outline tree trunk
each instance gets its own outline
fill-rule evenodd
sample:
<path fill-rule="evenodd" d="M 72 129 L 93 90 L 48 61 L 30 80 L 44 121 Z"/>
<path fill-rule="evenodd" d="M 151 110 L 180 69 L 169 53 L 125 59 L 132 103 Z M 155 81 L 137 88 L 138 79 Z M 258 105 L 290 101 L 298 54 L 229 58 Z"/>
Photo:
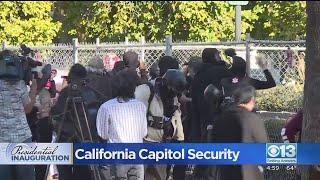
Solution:
<path fill-rule="evenodd" d="M 320 88 L 320 1 L 307 1 L 306 5 L 307 13 L 306 36 L 306 56 L 305 60 L 306 66 L 305 76 L 304 97 L 304 116 L 302 132 L 302 143 L 320 143 L 320 92 L 319 94 Z M 302 180 L 311 180 L 320 179 L 320 172 L 315 169 L 315 166 L 304 166 L 302 169 Z"/>

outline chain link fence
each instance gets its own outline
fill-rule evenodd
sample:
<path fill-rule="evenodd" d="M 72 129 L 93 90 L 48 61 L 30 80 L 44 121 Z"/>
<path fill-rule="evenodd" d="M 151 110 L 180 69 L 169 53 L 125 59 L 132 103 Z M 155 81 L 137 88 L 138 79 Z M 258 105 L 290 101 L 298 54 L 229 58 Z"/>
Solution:
<path fill-rule="evenodd" d="M 153 43 L 145 42 L 143 37 L 139 42 L 128 42 L 128 40 L 122 43 L 101 43 L 97 38 L 97 42 L 89 44 L 85 43 L 78 43 L 78 39 L 74 39 L 73 43 L 69 44 L 61 44 L 46 46 L 40 46 L 30 47 L 36 52 L 32 55 L 36 58 L 51 64 L 58 70 L 67 70 L 75 63 L 79 63 L 86 65 L 91 58 L 98 57 L 102 58 L 108 71 L 113 68 L 113 62 L 122 59 L 123 54 L 127 51 L 134 51 L 138 53 L 140 59 L 145 65 L 147 69 L 164 55 L 171 55 L 177 58 L 181 65 L 189 61 L 191 57 L 196 56 L 200 57 L 204 48 L 216 48 L 220 50 L 223 59 L 230 64 L 232 60 L 224 54 L 224 50 L 228 48 L 234 48 L 239 56 L 240 56 L 248 62 L 247 74 L 253 78 L 261 80 L 266 80 L 263 72 L 257 63 L 258 56 L 268 62 L 268 67 L 278 86 L 270 90 L 258 92 L 266 99 L 260 100 L 260 107 L 265 110 L 274 111 L 295 111 L 300 108 L 303 92 L 304 72 L 305 68 L 304 64 L 305 52 L 305 41 L 279 41 L 251 40 L 249 35 L 246 41 L 236 42 L 190 43 L 192 42 L 173 43 L 170 36 L 166 38 L 165 43 Z M 273 106 L 272 102 L 267 102 L 269 97 L 276 97 L 279 101 L 279 106 Z M 3 48 L 13 49 L 17 51 L 20 48 L 3 44 L 2 45 Z M 285 94 L 281 96 L 287 89 L 289 96 Z"/>

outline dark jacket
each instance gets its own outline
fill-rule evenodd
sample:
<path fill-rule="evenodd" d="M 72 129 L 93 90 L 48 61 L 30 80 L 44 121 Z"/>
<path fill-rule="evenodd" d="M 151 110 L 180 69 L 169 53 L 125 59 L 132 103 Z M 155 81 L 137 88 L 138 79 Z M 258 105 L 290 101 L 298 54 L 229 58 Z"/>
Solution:
<path fill-rule="evenodd" d="M 88 81 L 88 86 L 94 90 L 98 96 L 100 102 L 105 102 L 111 99 L 112 97 L 112 89 L 111 80 L 110 76 L 104 75 L 106 76 L 104 76 L 94 73 L 90 72 L 92 73 L 88 73 L 87 77 Z"/>
<path fill-rule="evenodd" d="M 76 116 L 73 110 L 71 102 L 67 104 L 68 97 L 82 97 L 83 99 L 90 129 L 92 134 L 93 140 L 97 142 L 99 138 L 97 133 L 96 126 L 96 116 L 101 103 L 98 100 L 98 98 L 94 91 L 93 92 L 90 88 L 81 86 L 77 92 L 71 90 L 71 85 L 67 86 L 69 87 L 63 89 L 55 105 L 51 110 L 51 113 L 55 127 L 55 130 L 58 134 L 58 142 L 81 142 L 81 139 L 79 137 L 79 132 L 75 128 Z M 82 125 L 85 125 L 84 116 L 79 113 L 80 120 Z M 81 108 L 77 107 L 78 112 L 82 112 Z"/>
<path fill-rule="evenodd" d="M 222 79 L 221 82 L 222 87 L 223 85 L 223 90 L 224 96 L 231 96 L 233 91 L 239 86 L 244 84 L 253 86 L 256 90 L 266 89 L 271 88 L 276 86 L 276 84 L 269 70 L 263 70 L 264 73 L 267 81 L 263 81 L 255 79 L 248 77 L 240 78 L 237 76 L 230 77 Z"/>
<path fill-rule="evenodd" d="M 267 135 L 265 130 L 263 121 L 256 113 L 250 112 L 243 108 L 234 106 L 226 109 L 222 111 L 221 115 L 216 119 L 213 128 L 213 138 L 211 142 L 218 143 L 267 143 Z M 209 169 L 208 179 L 221 180 L 228 180 L 232 179 L 243 180 L 256 180 L 263 179 L 263 177 L 259 170 L 257 166 L 252 166 L 247 165 L 243 166 L 211 166 Z"/>
<path fill-rule="evenodd" d="M 262 72 L 264 72 L 266 79 L 266 81 L 263 81 L 251 78 L 248 78 L 249 84 L 253 86 L 256 90 L 266 89 L 271 88 L 276 86 L 276 84 L 273 77 L 272 76 L 269 70 L 265 70 Z"/>
<path fill-rule="evenodd" d="M 284 142 L 296 143 L 295 137 L 298 133 L 299 134 L 298 143 L 301 142 L 301 132 L 302 128 L 303 114 L 303 110 L 300 110 L 299 112 L 288 121 L 284 127 L 281 132 L 281 136 L 282 136 Z"/>
<path fill-rule="evenodd" d="M 192 141 L 199 142 L 200 140 L 204 140 L 206 136 L 205 131 L 206 131 L 206 127 L 212 120 L 212 116 L 211 118 L 209 112 L 209 107 L 204 100 L 204 91 L 206 87 L 210 84 L 212 84 L 221 90 L 221 87 L 220 83 L 223 78 L 231 77 L 232 73 L 228 70 L 224 62 L 220 62 L 216 63 L 204 63 L 199 71 L 195 76 L 193 81 L 191 85 L 191 93 L 193 109 L 192 116 L 193 116 L 192 120 L 191 139 Z"/>

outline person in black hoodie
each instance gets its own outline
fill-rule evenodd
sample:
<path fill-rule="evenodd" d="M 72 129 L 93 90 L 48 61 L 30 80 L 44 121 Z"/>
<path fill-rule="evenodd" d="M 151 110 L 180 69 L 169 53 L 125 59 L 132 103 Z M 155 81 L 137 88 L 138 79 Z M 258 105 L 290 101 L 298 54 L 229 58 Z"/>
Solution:
<path fill-rule="evenodd" d="M 202 142 L 206 140 L 206 131 L 207 126 L 212 119 L 212 117 L 210 117 L 209 108 L 208 104 L 204 101 L 204 91 L 207 86 L 211 84 L 215 86 L 221 90 L 221 86 L 220 83 L 223 78 L 232 77 L 233 74 L 228 69 L 225 62 L 221 60 L 220 53 L 216 48 L 205 48 L 202 53 L 202 59 L 203 65 L 195 76 L 192 82 L 191 87 L 192 91 L 191 93 L 193 109 L 192 127 L 191 131 L 190 140 L 193 142 Z"/>
<path fill-rule="evenodd" d="M 220 52 L 215 48 L 205 48 L 202 53 L 202 66 L 196 74 L 191 84 L 192 112 L 192 116 L 189 139 L 190 142 L 207 142 L 207 138 L 208 128 L 214 119 L 210 110 L 210 105 L 207 100 L 206 102 L 204 96 L 204 91 L 209 84 L 216 86 L 221 91 L 221 87 L 220 83 L 223 78 L 232 77 L 231 71 L 227 68 L 227 64 L 222 60 L 220 56 Z M 199 166 L 197 165 L 194 171 L 194 177 L 200 178 L 204 176 L 206 170 L 206 166 Z"/>
<path fill-rule="evenodd" d="M 270 72 L 267 68 L 267 64 L 264 59 L 259 58 L 258 60 L 258 64 L 263 71 L 266 78 L 266 81 L 257 80 L 247 76 L 246 71 L 246 61 L 242 58 L 236 55 L 234 49 L 227 49 L 225 52 L 226 55 L 232 57 L 233 61 L 232 65 L 231 70 L 234 75 L 231 77 L 226 78 L 222 79 L 221 84 L 223 87 L 223 91 L 225 96 L 229 96 L 232 92 L 231 91 L 236 88 L 234 86 L 239 82 L 241 82 L 241 84 L 245 83 L 254 87 L 256 90 L 267 89 L 271 88 L 276 86 L 276 85 L 275 81 Z"/>
<path fill-rule="evenodd" d="M 54 123 L 55 131 L 57 134 L 57 143 L 78 143 L 83 142 L 79 136 L 79 128 L 75 127 L 75 123 L 76 119 L 74 113 L 71 103 L 67 103 L 67 98 L 78 97 L 82 97 L 83 99 L 87 115 L 88 122 L 92 137 L 94 142 L 99 142 L 98 134 L 96 131 L 95 121 L 96 113 L 99 108 L 99 103 L 98 94 L 87 86 L 87 81 L 88 75 L 86 68 L 80 64 L 76 64 L 71 67 L 68 76 L 68 86 L 62 90 L 56 104 L 51 109 L 52 119 Z M 80 179 L 91 179 L 91 174 L 89 166 L 70 165 L 58 165 L 59 180 Z M 81 124 L 85 124 L 85 116 L 79 114 L 79 120 Z M 86 137 L 88 133 L 84 133 Z"/>

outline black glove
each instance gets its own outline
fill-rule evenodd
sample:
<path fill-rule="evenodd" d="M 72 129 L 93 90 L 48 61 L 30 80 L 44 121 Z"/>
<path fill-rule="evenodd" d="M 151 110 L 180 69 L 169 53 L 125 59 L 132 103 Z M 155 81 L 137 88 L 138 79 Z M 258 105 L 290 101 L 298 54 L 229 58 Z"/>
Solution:
<path fill-rule="evenodd" d="M 171 118 L 165 117 L 163 119 L 163 133 L 164 131 L 163 137 L 163 141 L 166 142 L 171 140 L 174 132 L 174 128 L 171 121 Z"/>

